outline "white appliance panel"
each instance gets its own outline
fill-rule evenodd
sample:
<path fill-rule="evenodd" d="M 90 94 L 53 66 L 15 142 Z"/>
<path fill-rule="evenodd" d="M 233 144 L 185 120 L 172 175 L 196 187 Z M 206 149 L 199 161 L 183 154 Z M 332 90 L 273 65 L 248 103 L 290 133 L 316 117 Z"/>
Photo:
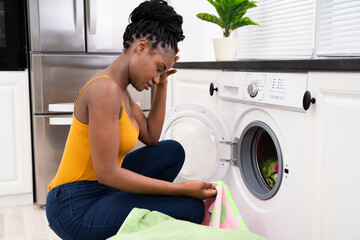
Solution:
<path fill-rule="evenodd" d="M 281 107 L 303 112 L 303 98 L 307 88 L 307 74 L 303 73 L 266 73 L 234 72 L 227 72 L 225 71 L 221 73 L 221 78 L 219 90 L 219 96 L 225 99 L 242 102 L 247 104 L 262 105 L 270 105 L 277 108 Z M 254 95 L 250 96 L 252 92 Z"/>

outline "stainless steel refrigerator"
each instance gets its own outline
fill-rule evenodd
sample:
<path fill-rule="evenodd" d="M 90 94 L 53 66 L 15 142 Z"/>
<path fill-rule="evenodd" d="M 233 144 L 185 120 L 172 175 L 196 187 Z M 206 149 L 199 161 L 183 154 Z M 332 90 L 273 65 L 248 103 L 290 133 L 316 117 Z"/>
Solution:
<path fill-rule="evenodd" d="M 142 1 L 138 0 L 60 0 L 28 0 L 28 9 L 30 45 L 30 81 L 32 106 L 35 186 L 35 198 L 37 204 L 44 205 L 46 201 L 47 187 L 55 175 L 60 162 L 72 119 L 73 104 L 76 96 L 81 87 L 87 82 L 92 75 L 108 66 L 122 53 L 122 35 L 128 22 L 128 17 L 131 11 Z M 151 105 L 151 91 L 137 92 L 134 88 L 128 89 L 145 113 L 149 110 Z"/>

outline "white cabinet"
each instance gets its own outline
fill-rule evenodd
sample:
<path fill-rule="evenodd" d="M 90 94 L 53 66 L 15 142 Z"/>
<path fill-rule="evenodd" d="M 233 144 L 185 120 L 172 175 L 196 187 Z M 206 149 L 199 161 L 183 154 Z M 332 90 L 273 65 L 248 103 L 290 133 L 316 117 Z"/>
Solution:
<path fill-rule="evenodd" d="M 359 191 L 360 163 L 360 73 L 342 72 L 309 72 L 309 90 L 317 102 L 308 109 L 309 122 L 310 148 L 309 155 L 306 161 L 306 168 L 310 173 L 305 181 L 315 187 L 305 190 L 306 211 L 307 217 L 310 221 L 304 223 L 306 229 L 312 229 L 304 233 L 303 239 L 360 239 L 360 231 L 358 224 L 360 217 L 360 195 Z M 322 169 L 315 173 L 314 169 Z"/>
<path fill-rule="evenodd" d="M 15 72 L 0 72 L 0 207 L 21 204 L 28 204 L 33 202 L 32 183 L 32 166 L 31 141 L 30 118 L 29 90 L 28 79 L 28 71 L 17 71 Z"/>
<path fill-rule="evenodd" d="M 220 104 L 218 100 L 218 92 L 215 90 L 213 96 L 210 96 L 209 89 L 211 83 L 213 83 L 216 89 L 218 87 L 219 77 L 221 70 L 212 70 L 190 69 L 178 69 L 178 72 L 172 76 L 170 80 L 171 84 L 169 89 L 168 106 L 173 106 L 182 103 L 193 103 L 200 104 L 205 107 L 215 112 L 220 112 Z"/>

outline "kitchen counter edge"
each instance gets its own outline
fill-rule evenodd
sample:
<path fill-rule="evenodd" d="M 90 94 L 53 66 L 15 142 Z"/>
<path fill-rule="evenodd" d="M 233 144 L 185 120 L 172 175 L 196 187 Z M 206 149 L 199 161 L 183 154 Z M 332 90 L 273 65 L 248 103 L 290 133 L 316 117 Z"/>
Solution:
<path fill-rule="evenodd" d="M 360 71 L 360 58 L 353 59 L 352 57 L 348 59 L 317 59 L 295 60 L 248 60 L 226 61 L 218 61 L 178 62 L 174 64 L 174 68 L 185 69 L 221 69 L 225 70 L 246 71 Z"/>

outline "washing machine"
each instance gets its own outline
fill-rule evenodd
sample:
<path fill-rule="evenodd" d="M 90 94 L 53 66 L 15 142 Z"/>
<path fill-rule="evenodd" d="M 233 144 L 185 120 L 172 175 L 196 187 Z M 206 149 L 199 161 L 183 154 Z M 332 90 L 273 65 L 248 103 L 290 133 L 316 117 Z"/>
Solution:
<path fill-rule="evenodd" d="M 309 153 L 308 121 L 306 115 L 306 110 L 316 101 L 307 90 L 307 73 L 240 72 L 232 71 L 225 71 L 220 74 L 219 87 L 210 86 L 210 92 L 217 90 L 221 108 L 219 112 L 215 113 L 200 105 L 193 103 L 186 103 L 173 106 L 167 112 L 161 139 L 174 139 L 180 142 L 184 147 L 186 156 L 184 166 L 175 181 L 180 182 L 191 180 L 201 180 L 209 182 L 223 180 L 229 187 L 236 204 L 250 231 L 272 240 L 292 240 L 303 239 L 304 215 L 304 195 L 306 172 L 306 158 Z"/>

